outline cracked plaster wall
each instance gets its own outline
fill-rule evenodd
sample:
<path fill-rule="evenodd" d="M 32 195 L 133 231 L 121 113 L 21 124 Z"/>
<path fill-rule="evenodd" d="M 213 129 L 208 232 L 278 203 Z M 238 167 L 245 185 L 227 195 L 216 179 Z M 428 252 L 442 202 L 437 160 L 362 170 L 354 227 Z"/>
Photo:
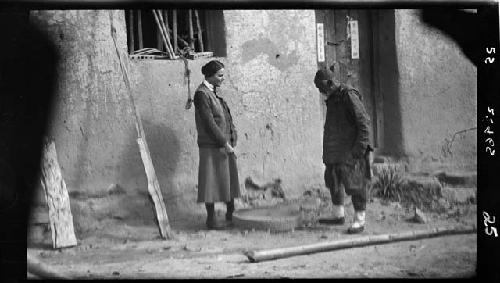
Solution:
<path fill-rule="evenodd" d="M 477 151 L 477 84 L 477 69 L 464 55 L 455 42 L 437 30 L 427 27 L 421 23 L 416 10 L 395 10 L 397 55 L 399 74 L 399 90 L 401 110 L 404 149 L 410 159 L 413 170 L 434 170 L 440 167 L 475 170 Z"/>
<path fill-rule="evenodd" d="M 315 17 L 314 10 L 246 10 L 242 11 L 225 11 L 226 30 L 228 53 L 226 60 L 229 75 L 224 87 L 228 93 L 228 98 L 235 114 L 240 138 L 240 154 L 239 163 L 241 170 L 241 177 L 251 176 L 259 180 L 267 181 L 280 177 L 283 181 L 283 185 L 289 195 L 298 194 L 306 187 L 315 184 L 322 184 L 322 123 L 319 94 L 312 82 L 316 70 L 315 31 Z"/>

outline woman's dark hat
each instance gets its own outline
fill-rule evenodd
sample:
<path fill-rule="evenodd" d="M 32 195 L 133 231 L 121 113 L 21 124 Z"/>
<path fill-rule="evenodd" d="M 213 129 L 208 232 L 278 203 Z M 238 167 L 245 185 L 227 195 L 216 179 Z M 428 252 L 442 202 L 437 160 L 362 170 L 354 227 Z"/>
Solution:
<path fill-rule="evenodd" d="M 224 64 L 221 62 L 217 60 L 212 60 L 203 66 L 201 70 L 203 75 L 204 75 L 207 77 L 211 77 L 221 69 L 224 68 Z"/>

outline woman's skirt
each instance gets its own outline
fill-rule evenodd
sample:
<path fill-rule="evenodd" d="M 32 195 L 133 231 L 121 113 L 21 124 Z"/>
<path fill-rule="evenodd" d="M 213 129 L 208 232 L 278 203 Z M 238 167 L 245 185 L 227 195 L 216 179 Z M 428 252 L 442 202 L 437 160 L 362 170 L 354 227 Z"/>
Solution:
<path fill-rule="evenodd" d="M 224 152 L 221 152 L 219 148 L 199 148 L 199 155 L 198 188 L 198 194 L 197 203 L 206 202 L 206 203 L 221 202 L 227 202 L 232 199 L 240 197 L 240 192 L 236 156 L 233 154 L 228 154 Z"/>

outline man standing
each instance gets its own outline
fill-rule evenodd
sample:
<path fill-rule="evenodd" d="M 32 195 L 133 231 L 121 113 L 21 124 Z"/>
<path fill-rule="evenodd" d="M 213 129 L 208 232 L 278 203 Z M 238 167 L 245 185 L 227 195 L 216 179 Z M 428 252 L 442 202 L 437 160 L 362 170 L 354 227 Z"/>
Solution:
<path fill-rule="evenodd" d="M 371 175 L 368 155 L 373 150 L 369 144 L 369 117 L 363 105 L 359 92 L 355 89 L 346 85 L 335 82 L 332 71 L 325 69 L 317 71 L 314 80 L 315 85 L 324 96 L 327 109 L 323 140 L 323 161 L 326 167 L 325 174 L 325 183 L 331 194 L 333 206 L 333 216 L 329 218 L 320 218 L 319 222 L 325 224 L 337 224 L 341 225 L 345 223 L 344 204 L 344 197 L 345 193 L 351 196 L 355 212 L 353 224 L 348 228 L 348 233 L 359 233 L 364 230 L 367 193 L 367 185 Z"/>

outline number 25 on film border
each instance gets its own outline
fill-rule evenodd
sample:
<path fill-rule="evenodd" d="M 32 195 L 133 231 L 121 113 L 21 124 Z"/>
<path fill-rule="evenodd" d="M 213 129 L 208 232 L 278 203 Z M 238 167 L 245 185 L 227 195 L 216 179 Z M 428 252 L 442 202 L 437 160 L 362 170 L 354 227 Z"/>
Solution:
<path fill-rule="evenodd" d="M 491 236 L 493 233 L 495 237 L 498 237 L 498 235 L 496 227 L 490 227 L 489 224 L 491 224 L 495 223 L 495 216 L 492 216 L 492 220 L 489 214 L 487 212 L 483 211 L 484 222 L 485 228 L 485 233 L 489 236 Z M 490 229 L 492 230 L 487 230 Z"/>
<path fill-rule="evenodd" d="M 493 57 L 487 57 L 484 61 L 485 64 L 490 64 L 494 62 L 495 60 L 495 58 Z M 495 48 L 486 48 L 486 52 L 489 54 L 495 54 Z"/>

